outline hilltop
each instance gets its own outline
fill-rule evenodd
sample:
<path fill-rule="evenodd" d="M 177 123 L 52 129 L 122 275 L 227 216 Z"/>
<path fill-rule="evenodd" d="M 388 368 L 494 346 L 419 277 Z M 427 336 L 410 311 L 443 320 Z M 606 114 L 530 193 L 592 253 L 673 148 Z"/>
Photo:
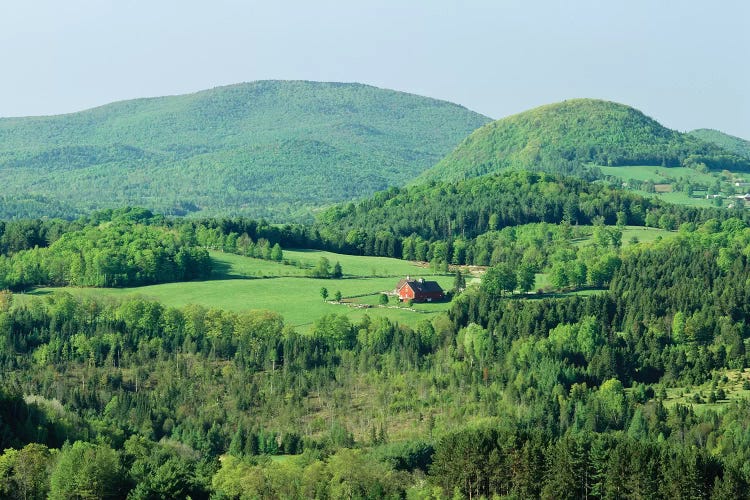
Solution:
<path fill-rule="evenodd" d="M 303 217 L 314 207 L 364 196 L 393 185 L 402 185 L 433 165 L 469 133 L 490 119 L 452 103 L 360 84 L 295 81 L 261 81 L 216 88 L 188 95 L 129 100 L 67 115 L 0 119 L 0 182 L 4 187 L 1 216 L 72 216 L 96 209 L 129 204 L 143 206 L 168 214 L 242 214 L 279 220 Z"/>
<path fill-rule="evenodd" d="M 750 168 L 750 160 L 741 158 L 722 148 L 693 136 L 668 129 L 636 109 L 612 102 L 590 99 L 575 99 L 540 107 L 490 123 L 472 133 L 461 144 L 434 167 L 422 174 L 421 180 L 456 180 L 495 172 L 506 169 L 529 169 L 577 175 L 591 179 L 597 177 L 596 172 L 589 169 L 588 165 L 615 166 L 641 165 L 682 166 L 703 163 L 710 168 L 732 168 L 736 170 Z"/>
<path fill-rule="evenodd" d="M 690 135 L 704 141 L 712 143 L 736 154 L 744 157 L 750 159 L 750 141 L 712 129 L 699 129 L 689 132 Z"/>

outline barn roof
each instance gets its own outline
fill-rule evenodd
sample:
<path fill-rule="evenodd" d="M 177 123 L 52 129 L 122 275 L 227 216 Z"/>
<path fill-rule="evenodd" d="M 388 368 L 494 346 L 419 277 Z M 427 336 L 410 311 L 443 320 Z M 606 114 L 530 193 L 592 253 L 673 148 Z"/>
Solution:
<path fill-rule="evenodd" d="M 400 290 L 404 285 L 409 285 L 415 293 L 421 294 L 436 293 L 441 293 L 444 291 L 436 281 L 428 281 L 420 279 L 418 280 L 406 279 L 400 281 L 396 289 Z"/>

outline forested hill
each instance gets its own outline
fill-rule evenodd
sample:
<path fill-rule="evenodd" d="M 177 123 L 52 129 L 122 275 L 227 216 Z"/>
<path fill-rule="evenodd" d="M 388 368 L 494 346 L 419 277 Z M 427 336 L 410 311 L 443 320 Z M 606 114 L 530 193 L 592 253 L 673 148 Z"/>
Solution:
<path fill-rule="evenodd" d="M 551 223 L 590 224 L 601 218 L 605 224 L 660 225 L 667 229 L 676 229 L 681 222 L 706 220 L 710 218 L 722 219 L 733 216 L 744 217 L 741 212 L 723 209 L 702 209 L 665 203 L 657 198 L 652 198 L 571 177 L 524 171 L 508 171 L 497 174 L 468 179 L 456 182 L 433 182 L 402 188 L 392 188 L 360 202 L 332 207 L 319 215 L 317 226 L 319 232 L 330 240 L 345 238 L 345 243 L 358 247 L 358 240 L 377 233 L 391 234 L 397 237 L 407 237 L 413 234 L 428 240 L 463 238 L 473 238 L 486 232 L 523 224 L 542 222 Z M 660 223 L 662 215 L 667 218 Z"/>
<path fill-rule="evenodd" d="M 131 205 L 145 206 L 163 213 L 244 214 L 282 220 L 303 215 L 312 207 L 364 196 L 393 185 L 401 185 L 436 163 L 471 132 L 490 120 L 486 117 L 444 101 L 359 84 L 325 83 L 301 81 L 261 81 L 217 88 L 188 95 L 124 101 L 73 114 L 55 116 L 0 119 L 0 183 L 3 189 L 0 217 L 71 216 L 98 208 Z"/>
<path fill-rule="evenodd" d="M 596 174 L 585 167 L 590 164 L 608 166 L 647 165 L 682 166 L 704 163 L 710 168 L 750 169 L 750 161 L 718 146 L 695 137 L 666 128 L 637 110 L 621 104 L 591 99 L 576 99 L 544 106 L 490 123 L 472 133 L 450 154 L 420 177 L 424 180 L 457 180 L 499 171 L 507 168 L 540 170 L 594 178 Z"/>
<path fill-rule="evenodd" d="M 744 157 L 750 159 L 750 141 L 715 130 L 711 129 L 698 129 L 693 131 L 689 132 L 690 135 L 707 142 L 715 144 L 733 153 Z"/>

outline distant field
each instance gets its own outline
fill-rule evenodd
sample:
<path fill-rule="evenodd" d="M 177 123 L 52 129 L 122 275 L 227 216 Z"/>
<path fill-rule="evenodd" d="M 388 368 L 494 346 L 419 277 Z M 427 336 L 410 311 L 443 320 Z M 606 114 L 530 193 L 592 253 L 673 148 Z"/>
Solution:
<path fill-rule="evenodd" d="M 618 178 L 625 182 L 632 179 L 642 181 L 650 181 L 662 185 L 661 189 L 667 192 L 650 193 L 639 190 L 632 191 L 644 196 L 656 196 L 665 201 L 676 204 L 700 207 L 707 207 L 714 206 L 713 201 L 705 198 L 705 195 L 688 196 L 686 192 L 668 192 L 671 187 L 670 182 L 681 178 L 705 185 L 713 185 L 717 179 L 717 173 L 701 173 L 696 170 L 684 167 L 638 166 L 612 167 L 599 166 L 598 168 L 606 175 Z"/>
<path fill-rule="evenodd" d="M 684 192 L 671 192 L 669 193 L 660 193 L 656 195 L 659 198 L 670 203 L 677 204 L 699 207 L 709 207 L 714 206 L 713 201 L 705 198 L 704 196 L 700 197 L 690 197 Z M 638 192 L 642 195 L 646 193 Z"/>
<path fill-rule="evenodd" d="M 216 308 L 238 311 L 253 309 L 267 309 L 281 313 L 289 324 L 306 331 L 318 317 L 331 313 L 346 314 L 354 321 L 367 314 L 373 317 L 384 316 L 412 327 L 421 320 L 448 309 L 450 303 L 414 304 L 412 311 L 406 308 L 392 297 L 387 307 L 378 305 L 378 293 L 392 291 L 400 278 L 409 275 L 438 281 L 445 290 L 451 289 L 453 275 L 433 275 L 430 269 L 412 262 L 392 258 L 353 256 L 313 250 L 284 250 L 284 259 L 287 264 L 246 257 L 220 252 L 209 252 L 215 267 L 211 280 L 114 289 L 80 288 L 64 288 L 69 292 L 79 296 L 112 297 L 120 298 L 137 295 L 156 300 L 168 306 L 180 307 L 191 303 Z M 653 241 L 658 238 L 673 237 L 676 233 L 654 228 L 627 226 L 623 231 L 623 245 L 627 247 L 634 236 L 641 242 Z M 321 257 L 327 258 L 332 265 L 337 262 L 341 264 L 345 278 L 336 280 L 310 278 L 308 274 L 317 264 Z M 323 301 L 320 294 L 322 286 L 328 289 L 330 302 L 336 292 L 340 291 L 344 299 L 342 304 Z M 551 287 L 547 274 L 538 274 L 534 290 Z M 26 295 L 41 295 L 58 292 L 56 288 L 41 288 Z M 581 294 L 598 293 L 592 289 L 570 293 Z M 467 277 L 468 282 L 477 283 L 479 279 Z M 18 302 L 23 303 L 24 295 L 18 295 Z M 584 244 L 589 238 L 583 238 L 578 244 Z"/>
<path fill-rule="evenodd" d="M 656 228 L 633 226 L 626 226 L 623 231 L 622 240 L 623 246 L 629 246 L 633 237 L 637 238 L 638 242 L 649 242 L 654 241 L 659 238 L 665 239 L 675 237 L 677 232 Z"/>
<path fill-rule="evenodd" d="M 400 276 L 422 274 L 431 274 L 430 270 L 416 265 L 412 262 L 388 257 L 366 257 L 346 255 L 314 250 L 284 250 L 285 259 L 295 260 L 305 264 L 310 268 L 314 268 L 321 257 L 326 257 L 333 265 L 337 260 L 341 265 L 345 276 Z"/>
<path fill-rule="evenodd" d="M 182 306 L 190 303 L 236 311 L 252 309 L 268 309 L 281 313 L 287 323 L 305 330 L 318 318 L 329 313 L 346 313 L 353 321 L 365 315 L 387 317 L 400 323 L 414 326 L 422 319 L 448 309 L 449 303 L 415 304 L 416 312 L 400 308 L 373 307 L 362 309 L 324 302 L 320 294 L 321 287 L 327 287 L 331 298 L 337 290 L 347 297 L 393 290 L 400 276 L 408 274 L 438 281 L 446 290 L 452 286 L 453 276 L 432 276 L 429 270 L 405 261 L 376 257 L 364 257 L 348 256 L 315 251 L 285 251 L 285 258 L 304 258 L 316 263 L 321 256 L 326 256 L 331 262 L 340 261 L 345 275 L 345 279 L 333 280 L 303 277 L 306 271 L 293 266 L 217 252 L 210 253 L 217 267 L 214 280 L 164 284 L 141 287 L 116 289 L 68 288 L 63 289 L 78 296 L 121 297 L 138 295 L 159 301 L 168 306 Z M 41 288 L 28 295 L 41 295 L 55 292 L 61 289 Z M 378 273 L 394 275 L 392 277 L 367 277 L 370 269 Z M 364 302 L 374 303 L 374 298 Z"/>
<path fill-rule="evenodd" d="M 711 184 L 715 182 L 716 178 L 710 173 L 701 173 L 696 170 L 684 167 L 643 166 L 623 166 L 617 167 L 599 166 L 599 168 L 604 174 L 622 179 L 624 181 L 631 179 L 642 181 L 651 181 L 655 183 L 664 183 L 671 179 L 675 179 L 684 178 L 696 182 Z"/>
<path fill-rule="evenodd" d="M 209 252 L 215 267 L 214 276 L 220 279 L 245 277 L 249 278 L 260 277 L 288 277 L 293 276 L 304 277 L 317 265 L 321 257 L 327 258 L 332 266 L 338 261 L 341 265 L 345 277 L 397 277 L 409 275 L 425 275 L 430 274 L 430 270 L 408 261 L 393 258 L 381 257 L 367 257 L 346 255 L 316 250 L 284 250 L 283 255 L 288 264 L 251 258 L 215 251 Z"/>
<path fill-rule="evenodd" d="M 648 242 L 653 241 L 659 238 L 670 238 L 676 236 L 677 232 L 657 228 L 638 226 L 624 226 L 622 233 L 622 243 L 623 247 L 629 246 L 633 237 L 637 238 L 638 242 Z M 592 236 L 588 236 L 574 240 L 575 246 L 584 246 L 590 242 Z M 580 226 L 585 231 L 590 227 L 590 233 L 593 233 L 593 226 Z"/>

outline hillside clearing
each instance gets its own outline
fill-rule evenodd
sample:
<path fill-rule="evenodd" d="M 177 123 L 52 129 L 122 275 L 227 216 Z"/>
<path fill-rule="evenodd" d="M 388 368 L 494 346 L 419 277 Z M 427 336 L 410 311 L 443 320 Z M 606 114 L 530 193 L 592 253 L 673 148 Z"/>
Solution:
<path fill-rule="evenodd" d="M 397 306 L 392 300 L 390 307 L 378 307 L 374 300 L 359 297 L 370 295 L 377 299 L 376 294 L 393 290 L 399 278 L 408 275 L 437 281 L 446 290 L 452 286 L 453 275 L 434 276 L 414 263 L 381 257 L 358 257 L 311 250 L 301 251 L 285 251 L 285 258 L 314 263 L 324 256 L 332 262 L 341 262 L 345 275 L 344 279 L 334 280 L 305 277 L 306 270 L 289 265 L 218 252 L 210 252 L 216 268 L 214 274 L 217 279 L 126 288 L 40 288 L 26 295 L 43 295 L 63 290 L 82 297 L 110 297 L 121 298 L 138 296 L 159 301 L 166 306 L 180 307 L 189 304 L 197 304 L 207 307 L 238 311 L 253 309 L 268 309 L 282 314 L 288 324 L 307 330 L 317 318 L 330 313 L 345 314 L 354 322 L 366 314 L 372 317 L 385 316 L 394 321 L 413 326 L 423 319 L 448 309 L 450 303 L 414 304 L 411 310 Z M 324 302 L 320 294 L 322 286 L 329 291 L 329 302 Z M 338 290 L 344 299 L 340 304 L 330 300 Z M 368 269 L 391 276 L 368 277 Z M 356 308 L 346 304 L 361 303 L 372 307 Z"/>

